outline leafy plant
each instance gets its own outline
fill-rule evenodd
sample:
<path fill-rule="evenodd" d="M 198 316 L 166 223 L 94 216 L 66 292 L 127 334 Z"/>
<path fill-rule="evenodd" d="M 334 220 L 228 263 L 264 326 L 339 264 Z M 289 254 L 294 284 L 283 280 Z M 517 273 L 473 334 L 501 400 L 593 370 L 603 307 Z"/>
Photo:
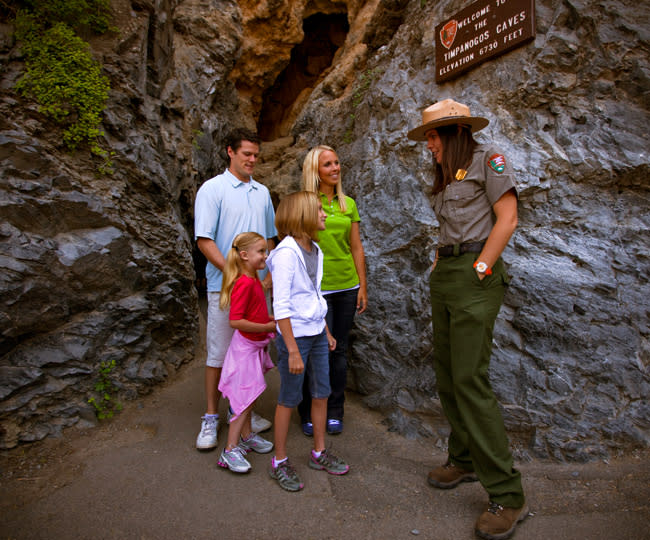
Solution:
<path fill-rule="evenodd" d="M 348 126 L 344 134 L 343 139 L 343 143 L 348 144 L 353 141 L 353 130 L 355 122 L 355 114 L 351 113 L 348 117 Z"/>
<path fill-rule="evenodd" d="M 353 107 L 357 107 L 362 101 L 376 74 L 380 70 L 376 69 L 374 70 L 368 70 L 362 74 L 360 83 L 353 95 Z"/>
<path fill-rule="evenodd" d="M 36 14 L 44 22 L 50 21 L 54 23 L 59 22 L 64 23 L 74 29 L 77 33 L 90 32 L 101 35 L 110 29 L 110 0 L 22 0 L 22 4 L 28 12 Z"/>
<path fill-rule="evenodd" d="M 198 129 L 194 129 L 193 132 L 192 147 L 193 145 L 194 149 L 199 150 L 200 148 L 199 138 L 203 137 L 204 133 L 202 130 Z"/>
<path fill-rule="evenodd" d="M 360 105 L 364 98 L 366 93 L 376 76 L 382 73 L 380 68 L 366 70 L 362 75 L 361 79 L 352 97 L 352 106 L 355 110 Z M 353 133 L 355 122 L 355 114 L 351 113 L 348 117 L 348 126 L 343 137 L 343 142 L 347 144 L 353 141 Z"/>
<path fill-rule="evenodd" d="M 110 11 L 109 0 L 30 0 L 23 2 L 25 8 L 18 11 L 15 21 L 16 33 L 26 60 L 26 73 L 17 83 L 16 88 L 21 94 L 37 101 L 41 112 L 63 127 L 63 142 L 72 151 L 81 144 L 89 143 L 94 154 L 106 157 L 96 141 L 100 134 L 101 115 L 106 103 L 110 87 L 108 78 L 102 74 L 102 65 L 92 57 L 89 45 L 76 33 L 85 32 L 103 33 L 109 29 Z"/>
<path fill-rule="evenodd" d="M 102 175 L 112 175 L 114 172 L 114 163 L 112 159 L 115 155 L 115 151 L 111 151 L 105 150 L 97 145 L 93 145 L 91 149 L 93 153 L 102 159 L 102 163 L 98 167 L 98 172 Z"/>
<path fill-rule="evenodd" d="M 122 404 L 114 400 L 113 395 L 117 390 L 110 377 L 111 372 L 115 369 L 116 365 L 115 359 L 109 362 L 101 362 L 99 370 L 99 379 L 95 384 L 94 389 L 98 396 L 94 396 L 88 399 L 88 403 L 94 406 L 97 417 L 101 420 L 113 417 L 114 413 L 123 409 Z"/>

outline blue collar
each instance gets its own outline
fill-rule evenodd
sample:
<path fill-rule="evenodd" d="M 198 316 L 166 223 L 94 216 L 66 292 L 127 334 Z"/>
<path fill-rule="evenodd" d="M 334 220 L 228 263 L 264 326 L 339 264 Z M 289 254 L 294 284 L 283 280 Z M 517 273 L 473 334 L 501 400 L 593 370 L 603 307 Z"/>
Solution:
<path fill-rule="evenodd" d="M 249 177 L 249 182 L 243 182 L 227 169 L 226 169 L 224 173 L 230 181 L 233 187 L 237 188 L 241 185 L 249 185 L 253 189 L 258 189 L 258 183 L 251 177 Z"/>

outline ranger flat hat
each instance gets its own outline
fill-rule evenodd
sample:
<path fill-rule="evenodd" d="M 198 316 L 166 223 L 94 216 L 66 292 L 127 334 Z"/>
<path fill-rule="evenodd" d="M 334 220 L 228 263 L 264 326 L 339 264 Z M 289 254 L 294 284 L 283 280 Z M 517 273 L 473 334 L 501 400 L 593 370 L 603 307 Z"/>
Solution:
<path fill-rule="evenodd" d="M 426 108 L 422 113 L 422 125 L 408 132 L 407 137 L 412 140 L 421 141 L 427 140 L 426 133 L 430 130 L 439 127 L 456 124 L 468 125 L 472 132 L 476 132 L 487 126 L 489 122 L 487 118 L 471 116 L 469 107 L 463 104 L 456 102 L 451 99 L 445 99 L 434 104 Z"/>

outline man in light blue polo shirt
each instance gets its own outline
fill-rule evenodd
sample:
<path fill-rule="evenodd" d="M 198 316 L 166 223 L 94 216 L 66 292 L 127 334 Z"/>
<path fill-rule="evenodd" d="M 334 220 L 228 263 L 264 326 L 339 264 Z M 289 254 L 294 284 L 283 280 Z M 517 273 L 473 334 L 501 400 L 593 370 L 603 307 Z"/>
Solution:
<path fill-rule="evenodd" d="M 235 236 L 241 232 L 254 231 L 268 239 L 269 251 L 274 247 L 273 239 L 277 235 L 274 223 L 275 216 L 270 194 L 267 188 L 253 179 L 252 174 L 260 151 L 260 139 L 256 134 L 244 129 L 237 129 L 230 134 L 226 142 L 226 148 L 230 162 L 227 170 L 222 174 L 207 180 L 199 189 L 195 203 L 195 236 L 198 247 L 207 259 L 206 271 L 208 304 L 206 339 L 207 350 L 205 380 L 205 387 L 207 403 L 206 413 L 202 418 L 202 426 L 196 442 L 197 449 L 210 449 L 217 446 L 219 392 L 218 386 L 224 359 L 233 333 L 229 323 L 229 312 L 219 308 L 219 301 L 225 256 L 230 249 Z M 252 424 L 253 431 L 263 431 L 271 426 L 270 422 L 253 413 Z M 261 275 L 264 288 L 268 290 L 271 285 L 271 275 L 265 272 Z"/>

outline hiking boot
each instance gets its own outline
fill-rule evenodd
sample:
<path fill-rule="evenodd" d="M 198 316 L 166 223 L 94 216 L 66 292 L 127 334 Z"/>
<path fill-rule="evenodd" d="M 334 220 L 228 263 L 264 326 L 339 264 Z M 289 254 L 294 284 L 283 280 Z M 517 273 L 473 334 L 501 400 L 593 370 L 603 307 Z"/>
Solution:
<path fill-rule="evenodd" d="M 346 474 L 349 470 L 349 466 L 344 461 L 333 454 L 326 449 L 322 451 L 321 455 L 317 458 L 313 455 L 313 450 L 310 456 L 309 465 L 312 468 L 318 470 L 324 470 L 330 474 L 337 475 L 341 475 Z"/>
<path fill-rule="evenodd" d="M 340 434 L 343 430 L 343 424 L 342 420 L 336 419 L 328 419 L 326 429 L 328 434 L 333 434 L 331 435 Z"/>
<path fill-rule="evenodd" d="M 505 507 L 493 501 L 489 501 L 488 508 L 478 519 L 475 525 L 475 532 L 478 537 L 488 540 L 504 540 L 511 537 L 514 532 L 516 525 L 527 517 L 528 513 L 528 509 L 526 504 L 519 508 L 513 508 Z"/>
<path fill-rule="evenodd" d="M 263 438 L 256 433 L 255 432 L 251 432 L 248 438 L 244 439 L 240 437 L 240 441 L 238 446 L 243 449 L 247 453 L 253 451 L 264 454 L 270 452 L 273 448 L 273 443 Z"/>
<path fill-rule="evenodd" d="M 309 437 L 313 437 L 313 426 L 312 422 L 303 422 L 302 424 L 302 428 L 303 434 Z"/>
<path fill-rule="evenodd" d="M 245 451 L 237 445 L 230 450 L 226 450 L 225 447 L 217 463 L 220 467 L 227 468 L 233 472 L 240 473 L 247 473 L 251 468 L 250 463 L 244 458 Z"/>
<path fill-rule="evenodd" d="M 196 448 L 200 450 L 212 449 L 217 446 L 217 440 L 218 424 L 219 422 L 218 417 L 209 417 L 206 415 L 202 417 L 202 424 L 200 432 L 196 440 Z"/>
<path fill-rule="evenodd" d="M 434 469 L 428 473 L 428 483 L 440 489 L 449 489 L 455 487 L 462 482 L 473 482 L 479 480 L 474 472 L 464 470 L 447 460 L 447 463 Z"/>
<path fill-rule="evenodd" d="M 293 467 L 287 459 L 273 468 L 273 461 L 269 470 L 269 474 L 273 479 L 277 480 L 280 486 L 285 490 L 294 492 L 301 490 L 304 486 Z"/>

